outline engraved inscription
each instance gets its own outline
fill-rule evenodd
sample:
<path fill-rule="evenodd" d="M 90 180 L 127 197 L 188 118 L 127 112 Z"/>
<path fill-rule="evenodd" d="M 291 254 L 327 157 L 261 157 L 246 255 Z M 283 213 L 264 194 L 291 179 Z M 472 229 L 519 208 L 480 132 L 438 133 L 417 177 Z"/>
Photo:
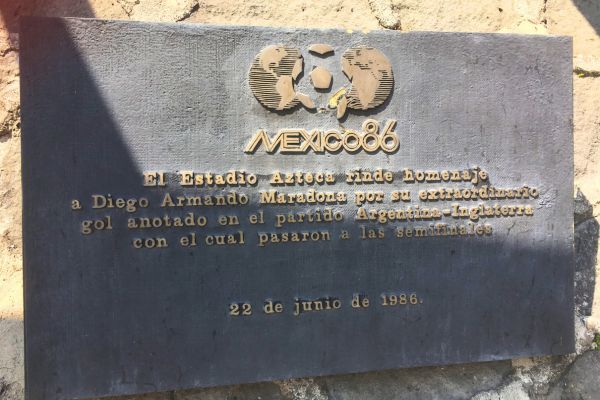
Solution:
<path fill-rule="evenodd" d="M 182 168 L 178 172 L 147 171 L 142 174 L 140 185 L 148 190 L 147 196 L 129 197 L 103 193 L 90 194 L 89 200 L 72 198 L 67 207 L 81 216 L 79 231 L 85 236 L 94 236 L 124 229 L 132 233 L 129 243 L 133 249 L 158 251 L 176 246 L 187 249 L 196 247 L 223 248 L 234 246 L 255 246 L 259 249 L 294 246 L 308 246 L 347 240 L 372 241 L 414 240 L 421 238 L 486 238 L 494 235 L 500 220 L 534 218 L 540 195 L 538 187 L 526 183 L 504 187 L 493 185 L 489 173 L 480 166 L 461 169 L 424 169 L 404 168 L 395 171 L 382 168 L 353 168 L 342 173 L 331 171 L 288 171 L 276 170 L 266 176 L 243 170 L 232 170 L 223 172 L 197 171 Z M 405 304 L 401 294 L 391 294 L 383 299 L 383 305 Z M 362 127 L 365 135 L 378 132 L 377 120 L 366 120 Z M 251 226 L 259 226 L 257 233 L 249 235 L 245 229 Z M 387 121 L 385 133 L 389 135 L 395 121 Z M 273 150 L 273 141 L 266 148 Z M 283 140 L 279 146 L 287 146 Z"/>

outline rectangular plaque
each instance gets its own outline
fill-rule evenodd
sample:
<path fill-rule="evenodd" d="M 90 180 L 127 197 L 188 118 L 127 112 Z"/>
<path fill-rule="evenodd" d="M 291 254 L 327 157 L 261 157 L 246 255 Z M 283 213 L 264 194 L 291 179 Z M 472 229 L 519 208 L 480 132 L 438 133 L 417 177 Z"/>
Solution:
<path fill-rule="evenodd" d="M 469 33 L 410 33 L 228 27 L 67 19 L 23 18 L 21 38 L 26 380 L 27 398 L 48 400 L 135 393 L 405 367 L 482 361 L 573 352 L 573 179 L 571 38 Z"/>

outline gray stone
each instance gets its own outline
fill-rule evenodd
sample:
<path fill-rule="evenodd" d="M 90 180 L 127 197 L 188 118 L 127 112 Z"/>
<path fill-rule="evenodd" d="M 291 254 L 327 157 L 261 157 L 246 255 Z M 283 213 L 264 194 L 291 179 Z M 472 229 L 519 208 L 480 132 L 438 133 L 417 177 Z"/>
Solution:
<path fill-rule="evenodd" d="M 276 383 L 268 382 L 262 383 L 246 385 L 236 385 L 216 388 L 212 388 L 197 390 L 181 391 L 175 392 L 173 399 L 176 400 L 272 400 L 289 400 L 282 395 L 280 387 Z"/>
<path fill-rule="evenodd" d="M 578 187 L 577 191 L 576 196 L 574 200 L 574 220 L 576 225 L 588 219 L 593 218 L 593 206 L 584 195 Z"/>
<path fill-rule="evenodd" d="M 598 247 L 599 224 L 595 217 L 584 221 L 575 226 L 575 241 L 574 245 L 575 251 L 575 276 L 574 280 L 575 290 L 575 305 L 579 314 L 585 316 L 591 315 L 596 281 L 596 267 Z"/>
<path fill-rule="evenodd" d="M 511 371 L 511 362 L 491 362 L 487 363 L 457 365 L 442 367 L 400 369 L 363 374 L 336 376 L 327 377 L 322 379 L 331 400 L 363 400 L 367 399 L 380 400 L 391 400 L 466 399 L 482 391 L 488 390 L 499 385 Z"/>
<path fill-rule="evenodd" d="M 568 371 L 555 385 L 548 397 L 548 400 L 598 400 L 600 397 L 600 351 L 593 351 L 588 352 L 577 358 Z"/>
<path fill-rule="evenodd" d="M 514 380 L 495 389 L 479 393 L 477 395 L 473 396 L 471 400 L 529 400 L 530 397 L 522 381 L 518 380 Z"/>
<path fill-rule="evenodd" d="M 15 319 L 0 319 L 0 400 L 21 400 L 23 397 L 23 366 L 22 362 L 23 358 L 23 321 Z"/>

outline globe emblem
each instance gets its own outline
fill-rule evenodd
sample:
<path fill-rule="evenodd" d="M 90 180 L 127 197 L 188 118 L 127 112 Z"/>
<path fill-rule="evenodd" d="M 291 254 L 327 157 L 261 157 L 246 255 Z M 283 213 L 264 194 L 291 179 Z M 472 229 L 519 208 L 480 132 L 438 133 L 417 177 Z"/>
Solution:
<path fill-rule="evenodd" d="M 337 109 L 337 118 L 343 118 L 347 109 L 366 110 L 379 106 L 385 102 L 393 90 L 394 80 L 391 63 L 381 51 L 371 47 L 354 47 L 345 51 L 341 58 L 341 69 L 350 82 L 334 92 L 327 104 L 329 109 Z M 251 65 L 249 75 L 249 85 L 252 92 L 259 102 L 266 108 L 278 111 L 289 110 L 300 104 L 311 110 L 316 107 L 310 96 L 296 91 L 295 84 L 304 69 L 304 59 L 299 49 L 279 44 L 266 47 L 257 54 Z M 311 71 L 310 78 L 315 89 L 329 91 L 331 83 L 331 74 L 325 67 L 318 65 Z M 315 44 L 309 47 L 309 51 L 323 57 L 333 54 L 334 48 L 325 44 Z"/>
<path fill-rule="evenodd" d="M 294 83 L 299 75 L 303 70 L 303 57 L 298 49 L 281 45 L 273 45 L 265 48 L 256 56 L 251 66 L 249 76 L 249 84 L 252 91 L 261 104 L 270 109 L 282 111 L 293 108 L 300 102 L 311 109 L 315 107 L 307 96 L 295 91 Z"/>
<path fill-rule="evenodd" d="M 347 102 L 347 106 L 352 109 L 367 110 L 378 106 L 384 103 L 389 96 L 393 88 L 394 82 L 392 67 L 385 55 L 375 48 L 363 47 L 365 48 L 352 48 L 347 50 L 342 56 L 342 69 L 344 73 L 352 83 L 350 90 L 346 93 Z"/>

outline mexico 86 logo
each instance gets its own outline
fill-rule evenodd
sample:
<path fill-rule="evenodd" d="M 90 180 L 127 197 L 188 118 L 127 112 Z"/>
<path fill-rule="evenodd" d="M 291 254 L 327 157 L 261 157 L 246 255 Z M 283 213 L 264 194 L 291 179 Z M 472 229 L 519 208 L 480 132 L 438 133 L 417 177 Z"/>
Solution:
<path fill-rule="evenodd" d="M 382 105 L 392 92 L 394 83 L 393 70 L 387 57 L 380 50 L 370 47 L 353 47 L 346 50 L 341 57 L 341 68 L 347 79 L 346 84 L 334 92 L 327 104 L 328 108 L 336 109 L 338 118 L 343 118 L 348 109 L 359 110 L 367 110 Z M 254 58 L 249 71 L 249 86 L 256 99 L 266 108 L 276 111 L 289 110 L 301 104 L 308 109 L 317 108 L 311 96 L 297 91 L 296 84 L 304 69 L 304 61 L 301 51 L 297 48 L 279 44 L 265 47 Z M 331 91 L 332 75 L 324 66 L 315 66 L 309 75 L 312 86 L 319 91 Z M 315 44 L 309 47 L 309 51 L 322 57 L 333 54 L 334 50 L 331 46 L 324 44 Z"/>

